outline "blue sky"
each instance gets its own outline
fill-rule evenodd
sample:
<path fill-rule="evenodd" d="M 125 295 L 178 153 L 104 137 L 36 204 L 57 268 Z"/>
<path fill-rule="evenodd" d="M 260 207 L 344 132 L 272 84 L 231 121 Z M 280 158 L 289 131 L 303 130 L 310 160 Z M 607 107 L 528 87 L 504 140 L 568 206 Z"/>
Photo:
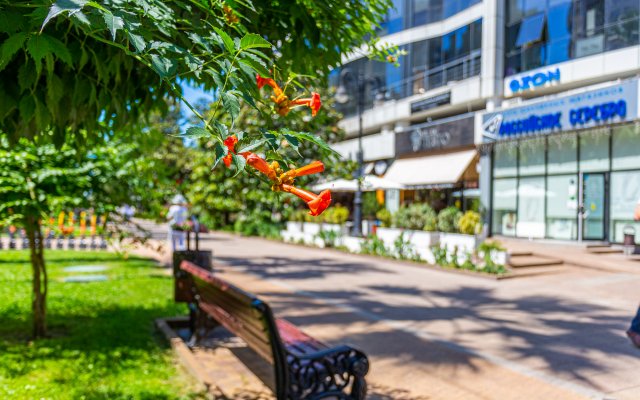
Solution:
<path fill-rule="evenodd" d="M 183 92 L 184 97 L 190 104 L 195 104 L 197 100 L 201 98 L 206 98 L 210 100 L 208 101 L 213 101 L 213 96 L 210 92 L 206 92 L 200 87 L 195 87 L 191 86 L 186 82 L 182 82 L 181 85 Z M 193 114 L 186 106 L 182 106 L 186 118 L 188 118 Z"/>

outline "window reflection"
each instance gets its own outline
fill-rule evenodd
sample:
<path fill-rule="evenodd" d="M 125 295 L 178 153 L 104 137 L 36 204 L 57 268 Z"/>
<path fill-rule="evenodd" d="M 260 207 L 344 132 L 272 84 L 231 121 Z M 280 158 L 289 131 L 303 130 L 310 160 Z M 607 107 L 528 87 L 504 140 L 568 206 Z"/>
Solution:
<path fill-rule="evenodd" d="M 390 64 L 371 61 L 361 59 L 345 65 L 355 73 L 362 73 L 369 77 L 378 77 L 385 86 L 387 99 L 398 99 L 420 93 L 443 86 L 450 82 L 465 79 L 479 74 L 481 65 L 481 51 L 482 21 L 478 20 L 470 24 L 459 28 L 442 36 L 413 43 L 407 46 L 408 55 L 399 59 L 400 67 L 396 67 Z M 356 111 L 355 101 L 338 107 L 346 115 L 353 115 Z M 365 95 L 365 107 L 370 108 L 373 104 L 374 93 L 369 89 Z M 331 86 L 338 86 L 337 77 L 338 72 L 334 72 L 330 78 Z"/>
<path fill-rule="evenodd" d="M 505 36 L 505 75 L 508 76 L 542 66 L 561 62 L 574 58 L 578 58 L 635 45 L 640 44 L 639 24 L 640 0 L 507 0 Z"/>

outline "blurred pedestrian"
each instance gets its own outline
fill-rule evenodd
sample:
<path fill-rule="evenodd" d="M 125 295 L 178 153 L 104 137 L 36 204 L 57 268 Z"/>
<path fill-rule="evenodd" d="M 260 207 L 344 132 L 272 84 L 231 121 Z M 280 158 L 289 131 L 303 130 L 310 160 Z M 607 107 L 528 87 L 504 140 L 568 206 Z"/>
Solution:
<path fill-rule="evenodd" d="M 631 341 L 636 347 L 640 348 L 640 307 L 639 307 L 635 316 L 632 321 L 629 329 L 626 333 Z"/>
<path fill-rule="evenodd" d="M 171 244 L 172 251 L 181 250 L 185 250 L 186 248 L 185 244 L 187 224 L 188 214 L 187 202 L 183 195 L 178 194 L 173 197 L 171 205 L 167 214 L 169 229 L 169 241 Z"/>

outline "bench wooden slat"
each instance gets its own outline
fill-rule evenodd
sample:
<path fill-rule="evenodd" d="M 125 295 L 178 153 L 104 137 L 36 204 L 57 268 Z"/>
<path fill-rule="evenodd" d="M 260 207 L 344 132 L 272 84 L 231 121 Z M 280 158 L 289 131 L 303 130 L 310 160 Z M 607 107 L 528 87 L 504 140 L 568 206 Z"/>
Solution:
<path fill-rule="evenodd" d="M 206 320 L 200 317 L 208 315 L 240 338 L 261 357 L 273 365 L 275 384 L 267 386 L 275 388 L 274 392 L 278 400 L 299 400 L 333 398 L 359 400 L 365 399 L 367 383 L 364 378 L 369 367 L 366 355 L 356 349 L 346 346 L 330 347 L 307 334 L 288 321 L 274 318 L 269 305 L 259 299 L 254 295 L 244 291 L 188 261 L 183 261 L 180 265 L 179 272 L 189 274 L 189 279 L 182 280 L 192 287 L 185 292 L 193 294 L 191 301 L 197 302 L 199 313 L 191 315 L 198 341 L 200 331 L 210 329 Z"/>

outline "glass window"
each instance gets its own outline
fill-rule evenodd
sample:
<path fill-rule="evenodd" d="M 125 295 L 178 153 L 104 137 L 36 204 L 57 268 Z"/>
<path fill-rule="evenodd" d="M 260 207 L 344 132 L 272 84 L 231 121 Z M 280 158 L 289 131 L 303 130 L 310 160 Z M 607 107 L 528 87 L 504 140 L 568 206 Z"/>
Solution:
<path fill-rule="evenodd" d="M 412 25 L 413 27 L 425 24 L 429 22 L 428 17 L 430 13 L 430 9 L 429 9 L 431 1 L 429 0 L 413 0 L 412 3 L 413 12 L 412 15 Z"/>
<path fill-rule="evenodd" d="M 481 49 L 482 45 L 482 20 L 477 20 L 472 24 L 471 47 L 470 51 Z"/>
<path fill-rule="evenodd" d="M 519 237 L 532 238 L 543 238 L 545 235 L 545 177 L 528 177 L 519 179 L 518 196 L 518 211 L 516 229 L 516 235 Z"/>
<path fill-rule="evenodd" d="M 515 236 L 516 230 L 517 186 L 517 180 L 515 179 L 497 179 L 493 181 L 493 203 L 492 228 L 493 234 L 499 234 L 507 236 Z"/>
<path fill-rule="evenodd" d="M 494 177 L 517 176 L 517 151 L 518 149 L 514 143 L 499 143 L 494 146 L 494 167 L 493 165 L 494 173 Z"/>
<path fill-rule="evenodd" d="M 524 0 L 507 0 L 507 19 L 508 23 L 513 23 L 521 20 L 523 16 Z"/>
<path fill-rule="evenodd" d="M 545 173 L 545 138 L 537 138 L 521 141 L 519 147 L 519 175 L 540 175 Z"/>
<path fill-rule="evenodd" d="M 605 20 L 606 50 L 613 50 L 629 46 L 638 44 L 639 40 L 639 28 L 638 17 L 640 13 L 640 2 L 637 0 L 608 0 L 605 4 Z"/>
<path fill-rule="evenodd" d="M 450 32 L 452 33 L 447 34 L 442 37 L 442 45 L 443 59 L 444 63 L 452 61 L 455 57 L 454 51 L 455 47 L 455 32 Z"/>
<path fill-rule="evenodd" d="M 398 61 L 400 65 L 397 67 L 394 65 L 389 63 L 385 63 L 385 76 L 384 83 L 386 87 L 387 92 L 394 99 L 398 99 L 404 97 L 405 87 L 403 80 L 404 78 L 403 70 L 404 72 L 404 57 L 400 57 Z"/>
<path fill-rule="evenodd" d="M 392 6 L 388 12 L 384 22 L 381 25 L 381 30 L 380 34 L 388 34 L 395 33 L 401 31 L 404 27 L 404 15 L 405 11 L 404 6 L 405 3 L 404 0 L 392 0 Z"/>
<path fill-rule="evenodd" d="M 515 45 L 520 47 L 529 43 L 540 41 L 542 37 L 543 27 L 544 27 L 545 15 L 544 13 L 539 13 L 523 20 L 517 37 Z"/>
<path fill-rule="evenodd" d="M 469 54 L 470 50 L 470 25 L 458 29 L 454 32 L 455 36 L 455 43 L 454 58 L 460 58 L 465 56 Z"/>
<path fill-rule="evenodd" d="M 581 134 L 579 138 L 580 148 L 580 170 L 584 172 L 605 171 L 609 170 L 609 136 L 605 130 L 601 129 L 598 129 Z"/>
<path fill-rule="evenodd" d="M 547 197 L 546 212 L 546 221 L 547 237 L 555 239 L 572 240 L 577 239 L 578 184 L 578 179 L 576 175 L 549 176 L 547 180 L 546 199 Z"/>
<path fill-rule="evenodd" d="M 629 125 L 616 128 L 613 129 L 612 144 L 612 170 L 623 169 L 640 169 L 640 156 L 638 156 L 638 149 L 640 149 L 640 126 L 636 125 Z"/>
<path fill-rule="evenodd" d="M 409 56 L 411 60 L 411 68 L 410 68 L 412 83 L 412 94 L 425 92 L 426 86 L 425 73 L 428 67 L 428 40 L 412 43 Z"/>
<path fill-rule="evenodd" d="M 547 165 L 549 174 L 553 174 L 573 172 L 577 172 L 577 137 L 574 133 L 570 135 L 560 135 L 550 136 L 548 139 L 548 156 Z"/>
<path fill-rule="evenodd" d="M 429 40 L 429 67 L 434 68 L 438 67 L 442 65 L 442 37 L 436 37 L 438 38 L 433 38 Z"/>
<path fill-rule="evenodd" d="M 571 2 L 565 2 L 549 9 L 548 14 L 548 20 L 553 22 L 548 24 L 548 64 L 552 64 L 568 60 L 570 57 L 571 31 Z"/>
<path fill-rule="evenodd" d="M 521 4 L 522 4 L 522 9 L 523 17 L 531 16 L 540 13 L 544 12 L 546 7 L 546 1 L 542 0 L 523 0 Z"/>
<path fill-rule="evenodd" d="M 634 211 L 636 206 L 640 201 L 640 171 L 635 171 L 631 172 L 611 172 L 610 193 L 611 198 L 616 200 L 610 202 L 610 236 L 614 242 L 622 242 L 625 228 L 629 226 L 635 230 L 636 236 L 636 242 L 640 241 L 640 223 L 634 221 Z"/>

